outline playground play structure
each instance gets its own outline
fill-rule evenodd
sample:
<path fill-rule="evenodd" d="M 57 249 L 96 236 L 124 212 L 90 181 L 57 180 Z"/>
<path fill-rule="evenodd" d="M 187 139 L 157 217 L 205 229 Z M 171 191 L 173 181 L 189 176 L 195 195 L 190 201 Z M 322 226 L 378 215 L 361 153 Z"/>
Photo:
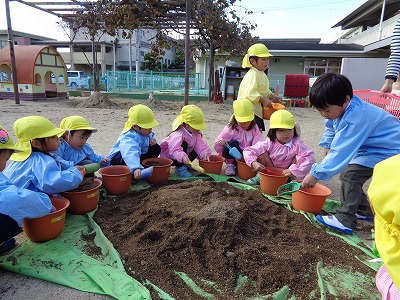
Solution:
<path fill-rule="evenodd" d="M 17 73 L 18 91 L 21 99 L 26 100 L 32 100 L 48 98 L 48 97 L 67 98 L 67 86 L 63 83 L 55 83 L 52 79 L 52 75 L 59 79 L 62 78 L 67 78 L 66 73 L 66 67 L 62 57 L 53 47 L 40 45 L 15 45 L 14 50 Z M 0 50 L 0 99 L 14 99 L 14 86 L 12 72 L 10 52 L 9 48 L 6 47 Z"/>

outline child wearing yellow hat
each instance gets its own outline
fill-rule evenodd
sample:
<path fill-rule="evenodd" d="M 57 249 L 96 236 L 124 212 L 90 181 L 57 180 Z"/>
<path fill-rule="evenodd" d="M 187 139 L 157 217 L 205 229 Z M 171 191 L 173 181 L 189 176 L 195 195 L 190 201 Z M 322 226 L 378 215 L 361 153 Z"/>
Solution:
<path fill-rule="evenodd" d="M 18 139 L 16 145 L 21 151 L 13 154 L 10 158 L 11 162 L 6 168 L 4 172 L 7 177 L 19 188 L 26 188 L 38 192 L 43 192 L 49 195 L 56 194 L 77 188 L 83 179 L 81 172 L 84 168 L 80 166 L 72 166 L 56 159 L 51 153 L 57 150 L 60 144 L 59 136 L 63 134 L 64 130 L 55 127 L 53 123 L 45 117 L 39 116 L 29 116 L 18 119 L 14 123 L 14 131 Z"/>
<path fill-rule="evenodd" d="M 253 104 L 248 99 L 242 98 L 244 99 L 237 100 L 233 102 L 233 114 L 228 124 L 223 129 L 221 133 L 215 138 L 214 149 L 216 150 L 217 154 L 226 158 L 226 165 L 225 174 L 229 176 L 233 176 L 236 174 L 235 167 L 235 159 L 230 154 L 227 145 L 234 147 L 242 154 L 244 148 L 251 146 L 264 139 L 264 138 L 257 125 L 254 119 L 254 115 Z"/>
<path fill-rule="evenodd" d="M 315 162 L 314 153 L 299 137 L 299 131 L 295 123 L 294 116 L 288 111 L 283 109 L 274 112 L 270 118 L 270 128 L 266 140 L 259 142 L 254 145 L 244 149 L 243 154 L 246 164 L 258 171 L 270 166 L 284 169 L 282 174 L 293 179 L 301 179 L 306 176 Z M 258 173 L 255 177 L 249 179 L 247 183 L 254 184 L 260 184 L 260 177 Z M 264 164 L 259 161 L 259 158 L 266 154 L 268 158 Z"/>
<path fill-rule="evenodd" d="M 200 108 L 195 105 L 187 105 L 182 107 L 180 115 L 176 117 L 172 124 L 172 132 L 160 143 L 161 151 L 160 157 L 169 158 L 173 160 L 173 166 L 176 166 L 175 173 L 180 177 L 189 177 L 193 175 L 188 171 L 187 166 L 192 161 L 197 158 L 208 161 L 211 154 L 211 150 L 202 136 L 201 130 L 205 129 L 204 116 Z"/>
<path fill-rule="evenodd" d="M 272 102 L 283 103 L 280 97 L 274 95 L 269 88 L 269 81 L 267 76 L 265 73 L 269 66 L 269 59 L 272 55 L 264 44 L 258 43 L 251 46 L 244 57 L 242 63 L 242 68 L 250 68 L 242 80 L 240 84 L 237 99 L 246 98 L 252 102 L 254 106 L 255 119 L 260 130 L 264 131 L 265 127 L 262 115 L 262 105 L 267 106 Z"/>
<path fill-rule="evenodd" d="M 117 141 L 111 150 L 108 157 L 110 158 L 111 165 L 127 165 L 136 180 L 142 178 L 141 172 L 144 168 L 141 162 L 145 159 L 158 157 L 160 153 L 160 145 L 158 145 L 152 129 L 160 124 L 155 120 L 154 115 L 151 109 L 145 105 L 139 104 L 130 108 L 128 112 L 128 119 Z"/>
<path fill-rule="evenodd" d="M 381 162 L 375 165 L 373 172 L 372 179 L 368 189 L 368 194 L 370 201 L 372 210 L 374 213 L 374 226 L 375 244 L 383 263 L 376 276 L 376 285 L 381 294 L 383 300 L 389 300 L 400 299 L 400 220 L 400 195 L 399 191 L 400 175 L 398 171 L 400 167 L 400 155 L 396 155 Z"/>
<path fill-rule="evenodd" d="M 59 149 L 52 153 L 55 155 L 69 162 L 71 166 L 78 165 L 84 165 L 93 163 L 97 163 L 103 166 L 109 165 L 109 158 L 95 153 L 91 145 L 87 143 L 87 141 L 93 132 L 97 132 L 97 129 L 93 128 L 85 118 L 81 116 L 70 116 L 63 119 L 60 124 L 60 128 L 65 131 L 62 137 Z"/>
<path fill-rule="evenodd" d="M 22 232 L 22 222 L 24 218 L 36 218 L 46 215 L 54 209 L 48 195 L 39 192 L 37 193 L 27 189 L 21 189 L 16 186 L 2 173 L 10 156 L 16 151 L 21 151 L 18 147 L 14 146 L 13 142 L 7 131 L 2 127 L 0 125 L 0 229 L 0 254 L 7 252 L 15 246 L 16 241 L 14 236 Z"/>

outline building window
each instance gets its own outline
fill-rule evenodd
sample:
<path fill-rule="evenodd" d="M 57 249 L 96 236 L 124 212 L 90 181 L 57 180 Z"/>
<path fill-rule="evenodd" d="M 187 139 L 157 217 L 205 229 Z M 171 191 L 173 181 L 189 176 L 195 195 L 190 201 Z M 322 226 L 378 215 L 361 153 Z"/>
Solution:
<path fill-rule="evenodd" d="M 313 77 L 317 77 L 325 73 L 330 72 L 335 73 L 339 73 L 341 68 L 341 59 L 323 59 L 321 60 L 306 60 L 304 64 L 304 73 L 308 74 Z"/>
<path fill-rule="evenodd" d="M 35 76 L 35 85 L 40 86 L 42 85 L 41 75 L 38 73 L 36 73 Z"/>

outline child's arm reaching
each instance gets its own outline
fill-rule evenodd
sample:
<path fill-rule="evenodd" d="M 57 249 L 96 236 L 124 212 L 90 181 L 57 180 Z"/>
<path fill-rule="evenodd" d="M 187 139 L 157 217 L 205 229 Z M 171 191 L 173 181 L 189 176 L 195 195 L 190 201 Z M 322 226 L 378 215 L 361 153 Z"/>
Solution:
<path fill-rule="evenodd" d="M 265 166 L 262 164 L 256 161 L 254 161 L 251 165 L 254 170 L 257 171 L 265 169 Z"/>
<path fill-rule="evenodd" d="M 282 174 L 285 176 L 290 177 L 294 177 L 294 176 L 290 170 L 288 169 L 286 169 L 282 171 Z"/>

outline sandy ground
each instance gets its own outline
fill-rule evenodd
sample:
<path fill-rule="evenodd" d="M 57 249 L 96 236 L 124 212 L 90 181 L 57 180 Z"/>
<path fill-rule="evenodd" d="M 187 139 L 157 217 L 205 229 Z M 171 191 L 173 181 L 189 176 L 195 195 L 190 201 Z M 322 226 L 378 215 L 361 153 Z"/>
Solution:
<path fill-rule="evenodd" d="M 122 129 L 126 120 L 129 107 L 140 103 L 149 104 L 153 109 L 156 119 L 161 125 L 153 129 L 159 142 L 171 131 L 171 124 L 173 120 L 179 113 L 183 102 L 173 101 L 156 101 L 150 102 L 126 99 L 109 99 L 117 105 L 100 105 L 106 108 L 95 108 L 91 107 L 90 99 L 77 97 L 66 100 L 23 101 L 18 105 L 12 100 L 0 100 L 1 115 L 0 124 L 11 133 L 14 121 L 19 118 L 30 115 L 41 115 L 47 117 L 58 126 L 63 118 L 70 115 L 82 115 L 99 131 L 92 135 L 88 141 L 99 154 L 107 155 Z M 0 269 L 0 299 L 49 299 L 55 297 L 62 299 L 107 299 L 110 297 L 78 291 L 67 287 L 10 272 Z M 294 114 L 295 120 L 301 127 L 301 137 L 308 146 L 314 150 L 317 162 L 321 161 L 323 157 L 322 149 L 317 145 L 325 129 L 322 118 L 317 111 L 311 108 L 304 108 L 292 107 L 287 109 Z M 189 104 L 196 104 L 203 110 L 207 129 L 203 131 L 204 137 L 212 149 L 216 137 L 227 123 L 232 113 L 232 103 L 216 104 L 208 101 L 196 102 L 189 100 Z M 337 175 L 329 181 L 321 183 L 329 187 L 332 191 L 331 199 L 339 199 L 339 193 L 340 183 Z M 26 238 L 22 233 L 18 238 L 18 243 Z M 12 132 L 13 140 L 17 140 Z"/>

